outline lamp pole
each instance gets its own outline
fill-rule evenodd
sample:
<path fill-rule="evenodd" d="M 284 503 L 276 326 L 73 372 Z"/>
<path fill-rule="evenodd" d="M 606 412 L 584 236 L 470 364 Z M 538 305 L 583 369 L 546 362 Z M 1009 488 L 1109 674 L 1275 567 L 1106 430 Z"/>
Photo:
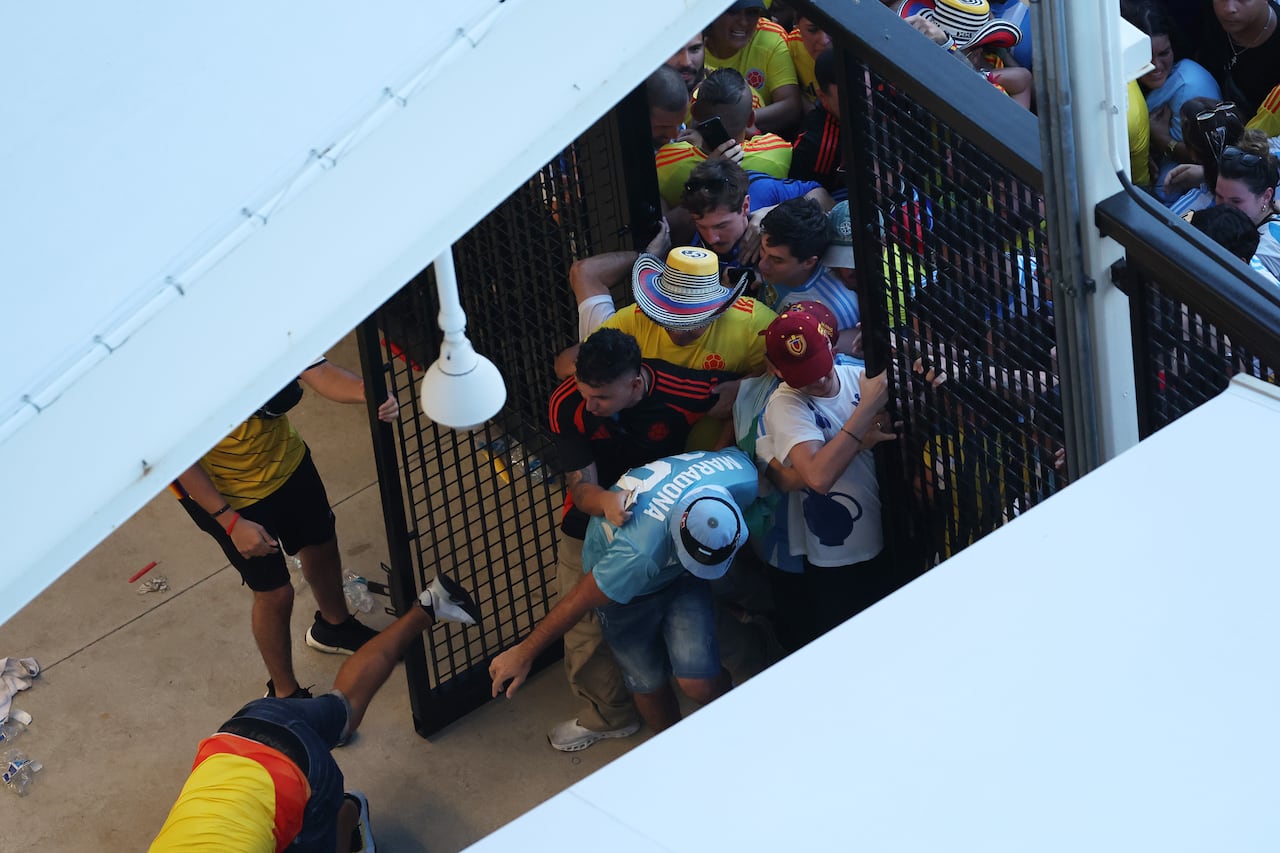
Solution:
<path fill-rule="evenodd" d="M 440 308 L 438 322 L 444 334 L 439 357 L 428 369 L 421 385 L 421 403 L 423 411 L 435 422 L 454 429 L 472 430 L 498 413 L 506 401 L 506 390 L 501 376 L 492 362 L 476 353 L 465 333 L 466 316 L 461 306 L 451 246 L 436 258 L 433 263 Z"/>

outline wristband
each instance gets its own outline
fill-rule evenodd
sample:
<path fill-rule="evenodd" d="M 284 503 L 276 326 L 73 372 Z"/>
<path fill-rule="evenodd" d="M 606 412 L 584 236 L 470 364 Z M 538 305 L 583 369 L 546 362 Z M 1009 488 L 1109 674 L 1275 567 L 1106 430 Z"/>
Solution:
<path fill-rule="evenodd" d="M 231 534 L 238 521 L 241 517 L 239 513 L 236 513 L 234 518 L 231 523 L 226 529 L 226 533 L 229 535 Z"/>
<path fill-rule="evenodd" d="M 847 429 L 843 425 L 840 430 L 852 438 L 857 441 L 860 447 L 864 444 L 861 438 Z"/>
<path fill-rule="evenodd" d="M 211 517 L 216 518 L 220 516 L 226 512 L 231 509 L 229 503 L 224 503 L 217 511 L 210 513 Z"/>

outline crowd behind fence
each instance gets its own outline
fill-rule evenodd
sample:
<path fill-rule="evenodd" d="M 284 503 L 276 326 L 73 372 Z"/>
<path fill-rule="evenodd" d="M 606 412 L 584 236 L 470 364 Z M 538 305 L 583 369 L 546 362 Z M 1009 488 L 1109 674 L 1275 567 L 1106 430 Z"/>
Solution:
<path fill-rule="evenodd" d="M 843 134 L 867 362 L 870 372 L 892 367 L 890 412 L 902 425 L 899 440 L 876 449 L 889 552 L 904 583 L 1065 487 L 1065 430 L 1056 356 L 1057 335 L 1034 119 L 984 84 L 912 59 L 910 38 L 871 44 L 871 35 L 855 36 L 854 19 L 868 11 L 841 7 L 822 20 L 841 52 Z M 403 477 L 403 547 L 418 587 L 439 569 L 459 579 L 486 604 L 486 620 L 477 628 L 438 626 L 428 635 L 425 666 L 408 672 L 418 731 L 428 735 L 488 699 L 487 661 L 525 636 L 552 604 L 556 535 L 564 488 L 547 429 L 546 400 L 555 383 L 552 357 L 575 339 L 576 319 L 567 280 L 572 261 L 603 251 L 638 248 L 658 206 L 651 150 L 633 139 L 647 120 L 644 101 L 633 95 L 533 176 L 453 247 L 470 339 L 500 369 L 509 393 L 502 413 L 476 433 L 455 433 L 428 422 L 417 405 L 417 384 L 439 348 L 433 276 L 427 269 L 374 315 L 389 379 L 407 414 L 382 464 Z M 1126 278 L 1147 277 L 1132 288 L 1141 418 L 1148 433 L 1212 396 L 1236 370 L 1272 379 L 1273 352 L 1255 350 L 1258 331 L 1220 323 L 1221 301 L 1193 309 L 1182 294 L 1170 295 L 1137 263 Z M 948 380 L 937 388 L 914 377 L 917 362 L 946 372 Z"/>

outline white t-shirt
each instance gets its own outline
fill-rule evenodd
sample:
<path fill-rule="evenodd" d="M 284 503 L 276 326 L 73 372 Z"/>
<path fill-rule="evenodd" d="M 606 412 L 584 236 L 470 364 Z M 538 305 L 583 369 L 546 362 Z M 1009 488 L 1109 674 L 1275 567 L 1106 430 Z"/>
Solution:
<path fill-rule="evenodd" d="M 807 489 L 789 494 L 788 534 L 791 555 L 804 555 L 813 565 L 828 567 L 844 566 L 868 560 L 877 555 L 883 547 L 880 501 L 872 453 L 860 451 L 824 496 Z M 814 440 L 824 442 L 831 440 L 854 411 L 860 398 L 859 380 L 863 371 L 859 366 L 836 364 L 835 369 L 840 380 L 840 391 L 831 398 L 809 397 L 784 384 L 779 385 L 765 408 L 762 433 L 757 442 L 757 454 L 762 458 L 776 457 L 790 468 L 789 453 L 799 443 Z"/>
<path fill-rule="evenodd" d="M 1280 276 L 1280 219 L 1271 218 L 1258 227 L 1259 237 L 1259 244 L 1250 264 L 1255 270 L 1263 274 L 1271 283 L 1275 283 Z"/>

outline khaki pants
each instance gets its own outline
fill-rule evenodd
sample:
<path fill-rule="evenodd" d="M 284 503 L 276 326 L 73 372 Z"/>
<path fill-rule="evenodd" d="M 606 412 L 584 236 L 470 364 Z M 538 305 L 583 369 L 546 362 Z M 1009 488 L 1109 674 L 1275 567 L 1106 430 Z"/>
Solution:
<path fill-rule="evenodd" d="M 608 646 L 604 643 L 596 613 L 592 609 L 564 635 L 564 665 L 570 687 L 574 694 L 585 701 L 578 713 L 578 724 L 595 731 L 607 731 L 631 726 L 638 721 L 638 715 Z M 564 599 L 583 576 L 581 552 L 583 541 L 565 535 L 561 531 L 558 543 L 557 579 L 560 598 Z"/>

